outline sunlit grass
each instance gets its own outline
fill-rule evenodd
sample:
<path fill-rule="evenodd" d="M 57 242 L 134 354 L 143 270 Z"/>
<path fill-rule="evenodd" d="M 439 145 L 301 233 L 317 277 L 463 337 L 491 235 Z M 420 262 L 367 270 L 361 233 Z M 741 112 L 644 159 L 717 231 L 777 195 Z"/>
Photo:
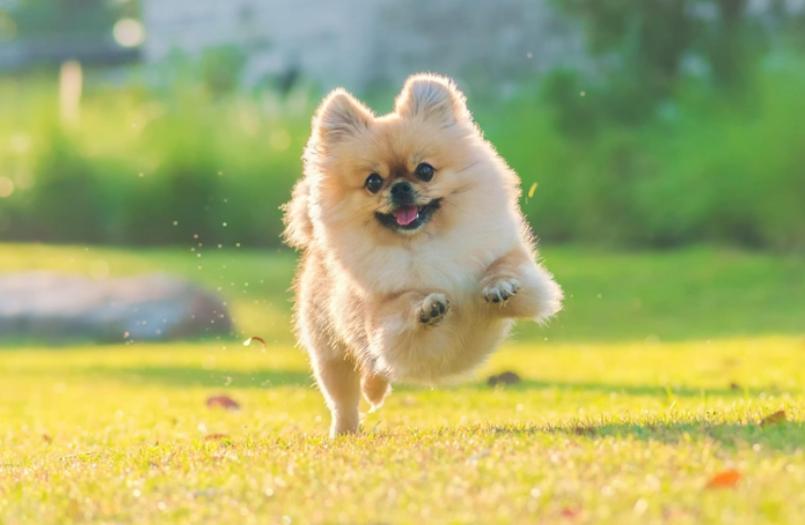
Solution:
<path fill-rule="evenodd" d="M 805 339 L 789 337 L 670 344 L 512 345 L 505 348 L 468 384 L 446 389 L 398 388 L 380 411 L 365 416 L 361 437 L 330 442 L 325 436 L 328 416 L 319 393 L 313 387 L 303 353 L 284 346 L 271 346 L 266 350 L 221 344 L 18 350 L 0 353 L 3 432 L 0 436 L 0 515 L 5 523 L 406 523 L 555 523 L 571 514 L 577 523 L 795 523 L 805 512 L 805 426 L 805 371 L 801 368 Z M 711 475 L 728 468 L 738 469 L 743 477 L 736 487 L 715 491 L 704 488 Z M 483 378 L 504 370 L 516 371 L 524 381 L 519 385 L 490 389 Z M 206 408 L 207 397 L 226 394 L 242 406 L 237 412 Z M 764 429 L 757 425 L 764 416 L 782 408 L 790 421 Z"/>
<path fill-rule="evenodd" d="M 378 524 L 417 523 L 799 523 L 805 512 L 805 368 L 803 260 L 704 247 L 669 253 L 612 254 L 570 247 L 546 247 L 542 254 L 568 295 L 565 311 L 546 330 L 526 326 L 469 381 L 453 387 L 433 389 L 398 386 L 381 410 L 365 416 L 360 436 L 331 442 L 326 436 L 329 415 L 311 377 L 305 356 L 291 337 L 289 292 L 295 259 L 292 253 L 249 251 L 234 247 L 194 249 L 130 250 L 0 244 L 0 271 L 45 270 L 91 274 L 102 260 L 113 276 L 159 271 L 197 279 L 221 293 L 231 306 L 237 332 L 233 338 L 153 345 L 43 347 L 40 343 L 0 341 L 0 399 L 0 523 L 374 523 Z M 716 491 L 705 488 L 714 473 L 736 468 L 742 476 L 736 486 Z M 490 389 L 485 378 L 508 370 L 523 378 L 519 384 Z M 207 398 L 228 395 L 242 407 L 236 411 L 207 408 Z M 760 420 L 782 409 L 787 421 L 761 428 Z M 244 339 L 261 335 L 269 345 L 242 346 Z"/>

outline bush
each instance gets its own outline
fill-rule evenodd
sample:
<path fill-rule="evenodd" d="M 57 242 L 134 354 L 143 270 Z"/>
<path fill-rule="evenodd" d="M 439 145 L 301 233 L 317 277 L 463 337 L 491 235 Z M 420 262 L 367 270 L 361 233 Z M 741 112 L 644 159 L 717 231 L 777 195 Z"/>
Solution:
<path fill-rule="evenodd" d="M 523 197 L 523 208 L 542 239 L 624 246 L 670 246 L 704 241 L 778 249 L 805 249 L 805 98 L 805 66 L 790 60 L 785 67 L 758 71 L 748 94 L 739 99 L 702 85 L 684 85 L 662 109 L 640 123 L 627 124 L 606 117 L 609 97 L 597 98 L 593 89 L 582 98 L 572 75 L 561 74 L 505 103 L 486 103 L 470 94 L 470 104 L 487 136 L 522 177 L 524 191 L 539 183 L 533 198 Z M 289 198 L 292 185 L 302 172 L 301 153 L 309 131 L 309 120 L 320 95 L 299 86 L 286 97 L 268 92 L 255 95 L 212 93 L 180 82 L 172 92 L 157 92 L 140 87 L 95 89 L 85 96 L 80 124 L 72 128 L 59 123 L 54 86 L 29 82 L 8 82 L 0 88 L 4 102 L 0 123 L 0 176 L 15 182 L 13 194 L 0 200 L 0 240 L 154 245 L 195 243 L 277 247 L 282 227 L 279 206 Z M 562 94 L 574 118 L 546 103 L 544 93 Z"/>
<path fill-rule="evenodd" d="M 598 116 L 605 110 L 593 107 L 599 102 L 589 93 L 578 102 L 572 129 L 561 119 L 568 113 L 554 114 L 536 96 L 513 102 L 494 114 L 479 111 L 477 115 L 492 142 L 523 178 L 525 191 L 536 181 L 539 185 L 532 199 L 524 199 L 524 208 L 540 238 L 554 240 L 568 240 L 623 246 L 664 246 L 703 242 L 712 242 L 779 249 L 805 249 L 805 128 L 801 124 L 805 118 L 805 66 L 796 62 L 775 70 L 767 69 L 758 74 L 752 93 L 740 101 L 700 86 L 689 86 L 658 114 L 641 125 L 623 126 Z M 582 129 L 586 122 L 592 129 L 587 132 Z"/>
<path fill-rule="evenodd" d="M 160 94 L 137 88 L 100 90 L 86 96 L 79 125 L 73 128 L 60 124 L 55 104 L 41 104 L 42 100 L 56 100 L 54 88 L 44 88 L 33 98 L 20 89 L 7 89 L 22 108 L 44 107 L 44 117 L 31 122 L 19 121 L 0 130 L 0 141 L 25 140 L 33 145 L 23 151 L 0 151 L 0 175 L 17 181 L 17 190 L 0 204 L 0 239 L 151 245 L 185 243 L 199 238 L 207 242 L 277 246 L 281 229 L 279 206 L 288 199 L 292 185 L 301 173 L 301 151 L 307 134 L 312 107 L 305 92 L 291 94 L 290 101 L 282 102 L 270 93 L 257 97 L 238 94 L 227 97 L 213 96 L 202 90 L 187 89 L 186 85 L 180 91 Z M 17 172 L 2 167 L 30 165 L 34 168 Z M 32 179 L 30 184 L 18 184 L 23 179 Z"/>

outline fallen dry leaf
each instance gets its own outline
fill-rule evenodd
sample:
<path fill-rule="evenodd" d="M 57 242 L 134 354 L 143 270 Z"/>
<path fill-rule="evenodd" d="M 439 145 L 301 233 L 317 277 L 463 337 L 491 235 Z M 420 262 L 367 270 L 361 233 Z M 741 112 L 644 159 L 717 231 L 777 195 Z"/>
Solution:
<path fill-rule="evenodd" d="M 212 441 L 216 440 L 225 439 L 229 437 L 225 434 L 217 433 L 213 433 L 215 434 L 210 434 L 206 436 L 205 437 L 205 441 Z"/>
<path fill-rule="evenodd" d="M 741 478 L 740 472 L 734 469 L 729 469 L 715 474 L 708 482 L 706 487 L 711 489 L 728 488 L 737 485 Z"/>
<path fill-rule="evenodd" d="M 767 416 L 760 421 L 760 426 L 763 427 L 770 425 L 777 424 L 783 422 L 787 420 L 786 412 L 783 410 L 781 410 Z"/>
<path fill-rule="evenodd" d="M 502 373 L 498 375 L 494 375 L 488 378 L 487 382 L 490 387 L 493 387 L 501 384 L 505 385 L 514 384 L 521 382 L 521 378 L 517 374 L 513 372 L 508 371 Z"/>
<path fill-rule="evenodd" d="M 240 405 L 228 396 L 214 396 L 207 399 L 206 404 L 208 408 L 222 408 L 232 410 L 238 410 L 240 407 Z"/>
<path fill-rule="evenodd" d="M 566 507 L 561 511 L 561 515 L 564 517 L 571 518 L 575 518 L 579 513 L 579 511 L 575 510 Z"/>
<path fill-rule="evenodd" d="M 251 342 L 253 341 L 257 341 L 261 343 L 263 351 L 265 351 L 267 347 L 266 343 L 264 339 L 258 336 L 253 336 L 248 339 L 244 342 L 244 346 L 250 346 Z"/>
<path fill-rule="evenodd" d="M 583 436 L 592 436 L 596 435 L 596 427 L 584 427 L 580 426 L 574 428 L 572 432 L 576 435 Z"/>
<path fill-rule="evenodd" d="M 45 442 L 49 444 L 52 443 L 52 438 L 47 434 L 43 434 L 42 437 Z"/>
<path fill-rule="evenodd" d="M 729 388 L 734 391 L 741 390 L 741 389 L 740 385 L 734 382 L 732 382 L 731 384 L 730 382 Z"/>

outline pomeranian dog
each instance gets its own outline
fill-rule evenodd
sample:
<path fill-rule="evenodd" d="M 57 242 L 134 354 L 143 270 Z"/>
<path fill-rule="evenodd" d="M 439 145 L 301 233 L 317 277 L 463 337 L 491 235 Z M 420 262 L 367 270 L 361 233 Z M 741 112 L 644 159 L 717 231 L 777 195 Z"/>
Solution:
<path fill-rule="evenodd" d="M 519 207 L 519 178 L 483 137 L 467 109 L 465 97 L 450 79 L 422 73 L 408 78 L 391 114 L 379 116 L 341 88 L 327 95 L 314 116 L 311 136 L 304 152 L 304 175 L 293 190 L 292 200 L 285 205 L 285 242 L 303 252 L 296 280 L 296 328 L 300 342 L 308 351 L 315 377 L 332 415 L 331 436 L 357 432 L 360 421 L 359 408 L 361 393 L 375 409 L 381 406 L 394 380 L 431 384 L 463 375 L 483 361 L 507 334 L 516 317 L 542 322 L 561 308 L 562 290 L 536 259 L 535 243 Z"/>

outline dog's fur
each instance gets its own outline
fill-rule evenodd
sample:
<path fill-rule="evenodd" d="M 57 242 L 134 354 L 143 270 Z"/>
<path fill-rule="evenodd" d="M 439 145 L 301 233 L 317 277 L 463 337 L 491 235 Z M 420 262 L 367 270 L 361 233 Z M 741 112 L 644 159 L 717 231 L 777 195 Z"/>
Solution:
<path fill-rule="evenodd" d="M 285 209 L 285 241 L 304 252 L 296 281 L 296 324 L 299 340 L 309 353 L 315 376 L 332 414 L 331 435 L 357 432 L 361 391 L 374 409 L 381 405 L 393 381 L 433 383 L 460 376 L 482 362 L 506 335 L 516 317 L 543 321 L 561 309 L 562 292 L 549 273 L 535 261 L 535 244 L 519 208 L 519 178 L 497 154 L 474 123 L 462 95 L 451 80 L 433 75 L 415 75 L 408 79 L 391 114 L 379 117 L 341 88 L 326 96 L 313 119 L 313 131 L 304 155 L 305 172 Z M 441 198 L 430 220 L 413 232 L 382 224 L 378 217 L 394 211 L 389 189 L 392 183 L 405 180 L 412 185 L 418 207 Z M 427 183 L 413 176 L 420 162 L 434 167 L 436 175 Z M 374 172 L 383 178 L 383 188 L 374 195 L 366 188 L 367 177 Z"/>

